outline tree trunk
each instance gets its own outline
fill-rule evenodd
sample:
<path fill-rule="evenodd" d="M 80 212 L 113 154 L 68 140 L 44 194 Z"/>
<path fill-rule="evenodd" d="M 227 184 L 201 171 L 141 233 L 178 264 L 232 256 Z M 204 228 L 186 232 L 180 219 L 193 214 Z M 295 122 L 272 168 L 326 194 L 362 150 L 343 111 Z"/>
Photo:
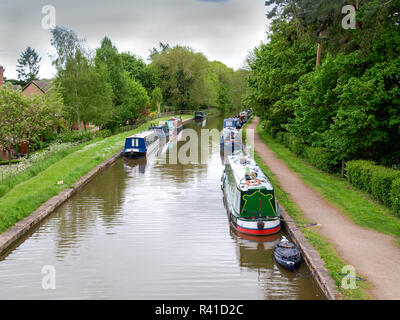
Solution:
<path fill-rule="evenodd" d="M 321 39 L 322 33 L 321 31 L 319 38 L 318 44 L 317 55 L 316 66 L 319 67 L 321 63 L 321 56 L 322 50 L 322 46 Z"/>

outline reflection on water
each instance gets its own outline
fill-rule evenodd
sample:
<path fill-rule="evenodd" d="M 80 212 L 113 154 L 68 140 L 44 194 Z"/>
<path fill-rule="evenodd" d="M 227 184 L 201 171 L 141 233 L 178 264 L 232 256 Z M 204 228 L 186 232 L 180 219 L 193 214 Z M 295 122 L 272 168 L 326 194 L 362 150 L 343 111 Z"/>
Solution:
<path fill-rule="evenodd" d="M 69 201 L 47 220 L 27 239 L 0 260 L 0 298 L 74 299 L 322 299 L 310 280 L 301 278 L 279 267 L 273 259 L 273 246 L 280 238 L 252 239 L 239 236 L 230 228 L 220 187 L 220 180 L 223 169 L 221 162 L 218 143 L 209 142 L 207 163 L 174 164 L 169 161 L 170 153 L 178 151 L 185 143 L 179 135 L 145 159 L 122 159 L 87 186 L 84 190 Z M 54 266 L 56 270 L 56 290 L 43 290 L 41 284 L 44 276 L 41 272 L 44 265 Z M 204 127 L 221 129 L 223 117 L 209 117 Z M 199 132 L 203 127 L 193 123 L 189 127 Z M 308 273 L 304 264 L 298 272 Z M 199 154 L 205 151 L 199 146 Z"/>

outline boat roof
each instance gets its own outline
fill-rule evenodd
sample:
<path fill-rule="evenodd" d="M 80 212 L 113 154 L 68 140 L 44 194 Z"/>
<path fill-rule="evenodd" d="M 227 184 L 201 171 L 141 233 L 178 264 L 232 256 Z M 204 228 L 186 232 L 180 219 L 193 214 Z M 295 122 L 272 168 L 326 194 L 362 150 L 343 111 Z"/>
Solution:
<path fill-rule="evenodd" d="M 148 137 L 152 135 L 156 135 L 157 134 L 153 131 L 147 130 L 148 131 L 143 131 L 132 136 L 128 137 L 127 138 L 127 139 L 132 138 L 144 138 Z"/>
<path fill-rule="evenodd" d="M 267 177 L 264 173 L 259 167 L 253 158 L 241 152 L 239 152 L 227 157 L 227 162 L 230 164 L 235 177 L 238 188 L 243 191 L 247 191 L 257 189 L 261 189 L 274 190 L 272 185 Z M 260 180 L 260 184 L 255 186 L 248 186 L 246 183 L 246 171 L 253 172 L 257 174 L 256 180 Z"/>
<path fill-rule="evenodd" d="M 228 118 L 223 120 L 225 121 L 223 122 L 230 121 L 236 121 L 239 119 L 237 118 Z"/>

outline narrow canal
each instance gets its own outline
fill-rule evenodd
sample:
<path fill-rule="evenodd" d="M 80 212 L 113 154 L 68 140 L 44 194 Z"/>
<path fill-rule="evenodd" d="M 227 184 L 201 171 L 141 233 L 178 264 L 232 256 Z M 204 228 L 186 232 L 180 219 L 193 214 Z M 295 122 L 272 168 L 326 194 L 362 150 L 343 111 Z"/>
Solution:
<path fill-rule="evenodd" d="M 162 151 L 143 160 L 121 160 L 87 186 L 84 190 L 69 201 L 26 238 L 0 259 L 0 299 L 246 299 L 323 299 L 310 278 L 303 278 L 278 266 L 273 258 L 273 246 L 277 239 L 266 242 L 256 242 L 241 238 L 231 230 L 224 206 L 220 180 L 223 169 L 219 152 L 219 145 L 210 142 L 207 164 L 174 164 L 162 161 Z M 51 266 L 55 271 L 56 289 L 45 290 L 42 286 L 44 266 Z M 223 116 L 208 117 L 204 127 L 221 129 Z M 303 264 L 298 271 L 306 276 L 309 272 Z M 200 130 L 199 124 L 191 123 L 185 127 Z M 186 142 L 178 142 L 178 148 Z"/>

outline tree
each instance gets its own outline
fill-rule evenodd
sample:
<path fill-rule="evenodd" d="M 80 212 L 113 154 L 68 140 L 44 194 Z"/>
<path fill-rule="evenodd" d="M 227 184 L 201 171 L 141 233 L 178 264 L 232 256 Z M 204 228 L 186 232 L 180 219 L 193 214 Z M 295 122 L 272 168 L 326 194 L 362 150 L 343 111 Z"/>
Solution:
<path fill-rule="evenodd" d="M 56 67 L 57 71 L 64 69 L 68 59 L 74 57 L 77 51 L 83 52 L 85 51 L 84 46 L 85 41 L 78 38 L 77 34 L 71 30 L 58 26 L 50 31 L 52 35 L 51 44 L 56 49 L 57 55 L 53 57 L 52 64 Z"/>
<path fill-rule="evenodd" d="M 106 124 L 107 120 L 112 112 L 112 89 L 105 76 L 103 71 L 95 67 L 88 57 L 78 50 L 73 57 L 68 58 L 66 62 L 65 69 L 59 70 L 57 77 L 57 83 L 61 86 L 68 116 L 71 122 L 78 123 L 80 129 L 80 123 L 88 124 L 90 123 L 102 126 Z"/>
<path fill-rule="evenodd" d="M 10 165 L 12 157 L 12 151 L 21 141 L 27 141 L 45 128 L 50 127 L 56 124 L 54 116 L 54 103 L 60 104 L 59 100 L 53 97 L 51 98 L 47 95 L 38 96 L 34 95 L 28 97 L 21 95 L 21 90 L 14 90 L 11 85 L 5 85 L 0 88 L 0 145 L 8 151 Z"/>
<path fill-rule="evenodd" d="M 150 103 L 150 99 L 145 88 L 137 81 L 132 79 L 126 74 L 126 80 L 128 92 L 127 99 L 123 105 L 119 106 L 120 119 L 124 122 L 127 120 L 132 121 L 138 117 L 141 111 L 145 110 Z"/>
<path fill-rule="evenodd" d="M 102 40 L 100 48 L 96 49 L 95 64 L 98 69 L 103 68 L 113 91 L 113 100 L 115 105 L 117 106 L 122 104 L 126 101 L 128 92 L 127 86 L 124 75 L 124 67 L 122 58 L 117 49 L 112 43 L 108 37 L 106 37 Z"/>
<path fill-rule="evenodd" d="M 159 113 L 161 113 L 161 105 L 163 97 L 162 96 L 162 92 L 160 88 L 158 87 L 152 91 L 151 98 L 151 111 L 156 111 Z"/>
<path fill-rule="evenodd" d="M 111 116 L 113 104 L 112 103 L 113 93 L 112 88 L 108 80 L 108 71 L 104 65 L 102 65 L 96 68 L 92 59 L 84 46 L 84 40 L 81 40 L 73 31 L 58 26 L 50 32 L 52 32 L 51 44 L 56 48 L 57 54 L 53 59 L 53 63 L 57 68 L 56 84 L 60 87 L 65 104 L 64 115 L 71 122 L 78 123 L 80 130 L 82 121 L 85 125 L 91 123 L 103 127 Z"/>
<path fill-rule="evenodd" d="M 28 46 L 21 54 L 18 60 L 17 70 L 18 74 L 18 79 L 25 84 L 29 83 L 31 81 L 36 79 L 40 69 L 40 65 L 41 58 L 34 49 Z"/>
<path fill-rule="evenodd" d="M 153 57 L 152 65 L 155 65 L 159 71 L 160 78 L 159 87 L 161 88 L 164 100 L 168 105 L 177 106 L 182 110 L 190 108 L 197 108 L 202 105 L 205 105 L 208 100 L 208 88 L 207 84 L 208 68 L 208 62 L 203 54 L 194 52 L 191 48 L 179 46 L 170 49 L 166 49 Z"/>

